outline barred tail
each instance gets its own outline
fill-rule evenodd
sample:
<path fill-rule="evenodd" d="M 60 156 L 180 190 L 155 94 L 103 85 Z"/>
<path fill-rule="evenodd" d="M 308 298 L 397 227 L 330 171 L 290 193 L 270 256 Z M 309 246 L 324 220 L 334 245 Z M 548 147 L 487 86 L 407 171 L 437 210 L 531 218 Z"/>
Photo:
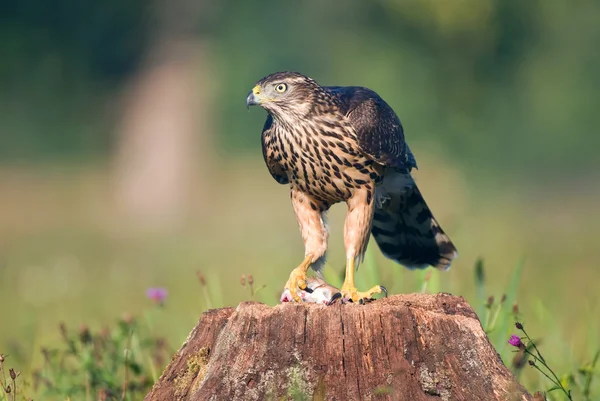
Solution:
<path fill-rule="evenodd" d="M 372 233 L 381 251 L 389 258 L 409 268 L 424 268 L 430 265 L 445 270 L 449 268 L 453 259 L 458 255 L 455 247 L 433 216 L 415 183 L 409 175 L 397 172 L 393 172 L 391 177 L 386 176 L 382 185 L 377 188 L 376 199 L 376 205 L 372 229 Z"/>

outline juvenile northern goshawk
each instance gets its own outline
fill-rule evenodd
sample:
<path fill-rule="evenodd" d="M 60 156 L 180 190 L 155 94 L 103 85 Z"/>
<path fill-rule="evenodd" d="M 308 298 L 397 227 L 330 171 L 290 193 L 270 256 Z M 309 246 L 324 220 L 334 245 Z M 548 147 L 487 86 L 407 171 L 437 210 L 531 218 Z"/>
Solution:
<path fill-rule="evenodd" d="M 290 275 L 285 287 L 296 301 L 301 301 L 297 291 L 307 289 L 306 274 L 310 265 L 318 272 L 324 264 L 328 235 L 324 214 L 333 204 L 344 201 L 349 206 L 344 228 L 344 240 L 346 252 L 346 275 L 341 291 L 342 297 L 359 303 L 386 289 L 378 285 L 364 292 L 358 291 L 354 284 L 355 269 L 362 260 L 371 232 L 382 251 L 386 256 L 410 268 L 423 268 L 430 265 L 447 270 L 458 252 L 433 216 L 411 176 L 411 170 L 416 167 L 416 161 L 405 141 L 402 125 L 392 108 L 372 90 L 362 87 L 323 87 L 312 79 L 296 72 L 278 72 L 261 79 L 247 96 L 247 105 L 260 105 L 269 113 L 262 132 L 262 146 L 264 158 L 269 171 L 277 183 L 290 185 L 292 203 L 305 245 L 305 259 Z"/>

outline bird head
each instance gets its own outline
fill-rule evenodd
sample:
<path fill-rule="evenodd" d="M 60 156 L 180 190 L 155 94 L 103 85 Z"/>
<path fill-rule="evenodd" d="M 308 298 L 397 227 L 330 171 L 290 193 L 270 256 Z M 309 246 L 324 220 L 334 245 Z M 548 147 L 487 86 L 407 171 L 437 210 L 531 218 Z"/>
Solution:
<path fill-rule="evenodd" d="M 310 112 L 314 98 L 323 90 L 314 80 L 299 73 L 293 72 L 277 72 L 266 77 L 258 81 L 247 97 L 246 102 L 247 107 L 255 105 L 259 105 L 269 112 L 275 119 L 288 120 L 291 118 L 303 118 Z"/>

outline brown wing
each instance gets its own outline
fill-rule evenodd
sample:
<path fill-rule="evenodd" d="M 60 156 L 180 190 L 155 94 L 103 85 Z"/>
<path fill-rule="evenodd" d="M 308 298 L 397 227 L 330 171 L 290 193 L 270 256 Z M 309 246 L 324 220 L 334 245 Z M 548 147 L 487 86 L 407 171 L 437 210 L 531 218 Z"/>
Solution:
<path fill-rule="evenodd" d="M 281 166 L 280 162 L 282 157 L 280 152 L 279 145 L 277 142 L 274 134 L 272 125 L 273 121 L 271 115 L 268 116 L 264 126 L 261 137 L 263 156 L 268 169 L 273 178 L 280 184 L 288 184 L 289 182 L 287 175 Z"/>
<path fill-rule="evenodd" d="M 456 248 L 435 219 L 410 174 L 411 169 L 417 167 L 414 157 L 405 141 L 403 129 L 399 119 L 390 106 L 373 91 L 360 87 L 335 87 L 329 89 L 337 98 L 342 110 L 351 122 L 356 134 L 359 147 L 362 152 L 377 162 L 393 168 L 387 171 L 383 181 L 376 189 L 377 206 L 374 215 L 372 233 L 382 252 L 391 259 L 411 268 L 422 268 L 430 265 L 446 270 L 457 255 Z"/>
<path fill-rule="evenodd" d="M 362 152 L 377 162 L 381 164 L 403 170 L 410 170 L 417 167 L 414 157 L 405 141 L 403 128 L 399 119 L 391 107 L 375 92 L 363 87 L 325 87 L 327 91 L 335 96 L 343 112 L 349 118 L 356 133 L 359 147 Z"/>

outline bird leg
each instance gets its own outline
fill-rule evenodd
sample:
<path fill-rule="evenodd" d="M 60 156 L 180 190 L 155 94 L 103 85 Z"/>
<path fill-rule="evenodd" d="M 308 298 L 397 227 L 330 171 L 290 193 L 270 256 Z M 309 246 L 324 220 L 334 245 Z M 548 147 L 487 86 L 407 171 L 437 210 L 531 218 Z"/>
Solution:
<path fill-rule="evenodd" d="M 298 294 L 298 289 L 305 290 L 307 287 L 306 278 L 307 280 L 306 274 L 308 269 L 312 263 L 312 255 L 307 255 L 301 264 L 296 268 L 292 271 L 286 284 L 285 289 L 289 290 L 291 297 L 297 302 L 301 302 L 301 298 Z"/>
<path fill-rule="evenodd" d="M 357 290 L 354 284 L 355 262 L 355 258 L 347 259 L 346 272 L 346 276 L 340 291 L 342 300 L 350 300 L 353 302 L 363 303 L 369 300 L 376 294 L 384 292 L 387 297 L 387 290 L 385 287 L 378 285 L 374 286 L 370 289 L 362 292 Z"/>
<path fill-rule="evenodd" d="M 301 302 L 301 298 L 298 293 L 298 289 L 303 290 L 307 289 L 306 276 L 307 270 L 311 265 L 316 272 L 321 268 L 325 260 L 328 234 L 323 211 L 317 206 L 317 202 L 308 195 L 296 189 L 292 189 L 291 199 L 302 236 L 305 247 L 305 258 L 301 264 L 291 272 L 288 282 L 286 284 L 285 289 L 289 290 L 291 297 L 297 302 Z"/>
<path fill-rule="evenodd" d="M 345 279 L 340 291 L 343 300 L 350 300 L 354 302 L 364 303 L 365 300 L 370 300 L 374 294 L 385 292 L 387 296 L 387 291 L 384 287 L 377 285 L 366 291 L 361 292 L 356 289 L 354 281 L 354 275 L 359 261 L 361 260 L 368 243 L 374 210 L 374 192 L 370 184 L 366 184 L 363 188 L 355 192 L 353 196 L 347 201 L 348 207 L 348 213 L 345 221 L 344 232 L 344 239 L 347 259 Z"/>

